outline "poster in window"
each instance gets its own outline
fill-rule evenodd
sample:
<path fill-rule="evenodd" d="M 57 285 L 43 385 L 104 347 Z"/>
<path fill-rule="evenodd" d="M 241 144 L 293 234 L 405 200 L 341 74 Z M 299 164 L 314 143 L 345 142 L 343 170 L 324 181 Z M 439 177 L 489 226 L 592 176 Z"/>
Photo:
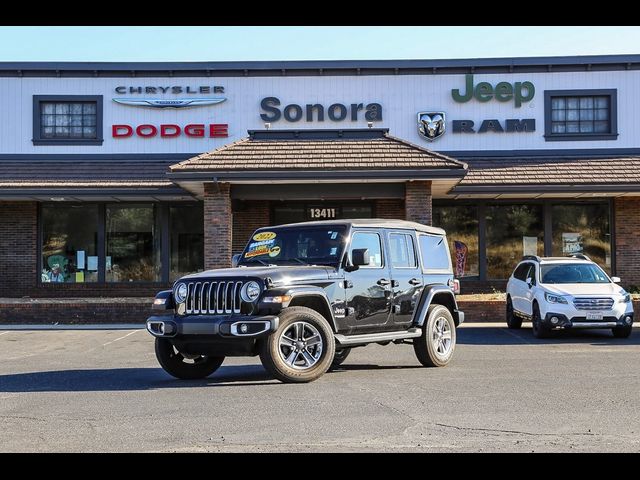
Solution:
<path fill-rule="evenodd" d="M 562 252 L 566 255 L 570 255 L 584 252 L 583 251 L 583 236 L 579 233 L 562 233 Z"/>
<path fill-rule="evenodd" d="M 87 270 L 91 271 L 95 271 L 98 270 L 98 256 L 88 256 L 87 259 Z"/>
<path fill-rule="evenodd" d="M 78 270 L 84 270 L 85 268 L 85 251 L 83 250 L 78 250 L 77 253 L 76 265 Z"/>
<path fill-rule="evenodd" d="M 523 236 L 523 255 L 533 255 L 533 256 L 537 255 L 537 237 Z"/>
<path fill-rule="evenodd" d="M 455 240 L 454 242 L 455 254 L 456 261 L 455 264 L 455 277 L 463 277 L 465 273 L 468 254 L 468 249 L 467 245 L 463 242 Z"/>

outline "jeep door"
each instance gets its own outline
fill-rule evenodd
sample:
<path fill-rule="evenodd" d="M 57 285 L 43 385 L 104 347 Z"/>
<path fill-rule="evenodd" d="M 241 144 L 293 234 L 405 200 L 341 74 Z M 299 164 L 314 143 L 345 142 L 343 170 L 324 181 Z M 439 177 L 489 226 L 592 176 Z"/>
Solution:
<path fill-rule="evenodd" d="M 392 284 L 392 304 L 393 324 L 399 328 L 407 328 L 411 324 L 416 307 L 423 289 L 422 273 L 417 260 L 416 241 L 412 232 L 387 230 L 387 248 Z"/>
<path fill-rule="evenodd" d="M 368 249 L 370 257 L 370 265 L 360 266 L 357 270 L 345 273 L 346 297 L 347 307 L 353 309 L 354 323 L 354 330 L 358 332 L 377 331 L 388 329 L 390 324 L 390 316 L 392 295 L 390 274 L 384 252 L 384 244 L 383 231 L 375 229 L 356 229 L 352 231 L 348 262 L 351 264 L 351 252 L 355 249 Z"/>

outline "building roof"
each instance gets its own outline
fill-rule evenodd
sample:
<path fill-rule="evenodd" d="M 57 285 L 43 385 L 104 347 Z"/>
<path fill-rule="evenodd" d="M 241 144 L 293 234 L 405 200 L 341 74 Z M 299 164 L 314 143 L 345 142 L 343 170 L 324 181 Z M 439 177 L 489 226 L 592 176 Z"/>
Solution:
<path fill-rule="evenodd" d="M 640 70 L 640 55 L 629 54 L 625 55 L 596 55 L 574 56 L 440 59 L 380 60 L 330 60 L 308 61 L 242 61 L 210 62 L 0 62 L 0 76 L 25 77 L 139 77 L 138 82 L 144 77 L 193 77 L 266 76 L 379 75 L 414 74 L 516 73 L 580 71 Z"/>
<path fill-rule="evenodd" d="M 0 196 L 47 194 L 56 190 L 76 191 L 92 194 L 104 194 L 106 191 L 124 193 L 129 190 L 130 195 L 151 195 L 190 196 L 166 177 L 168 166 L 176 160 L 164 160 L 123 159 L 117 158 L 86 159 L 81 155 L 77 158 L 71 154 L 65 159 L 3 159 L 0 163 Z"/>
<path fill-rule="evenodd" d="M 264 175 L 275 171 L 286 172 L 302 171 L 308 173 L 312 171 L 320 176 L 328 171 L 339 172 L 360 172 L 382 170 L 443 171 L 452 176 L 462 176 L 466 170 L 466 164 L 457 160 L 389 135 L 387 129 L 346 129 L 342 130 L 277 130 L 249 131 L 249 137 L 192 158 L 171 166 L 171 173 L 176 174 L 194 172 L 222 175 L 233 172 L 260 172 Z"/>
<path fill-rule="evenodd" d="M 357 227 L 384 228 L 395 229 L 409 229 L 439 235 L 445 235 L 445 231 L 441 228 L 429 226 L 411 221 L 390 219 L 370 218 L 365 218 L 361 219 L 326 220 L 318 221 L 301 222 L 260 228 L 260 230 L 267 230 L 273 228 L 303 227 L 316 226 L 343 225 L 351 225 Z"/>
<path fill-rule="evenodd" d="M 547 157 L 500 159 L 493 158 L 468 160 L 469 171 L 451 193 L 479 192 L 485 188 L 496 192 L 505 191 L 543 190 L 555 187 L 564 190 L 582 188 L 591 190 L 595 187 L 610 189 L 617 187 L 627 190 L 640 188 L 640 156 L 618 156 L 611 158 L 581 158 L 571 157 L 561 158 L 555 157 L 551 158 Z"/>

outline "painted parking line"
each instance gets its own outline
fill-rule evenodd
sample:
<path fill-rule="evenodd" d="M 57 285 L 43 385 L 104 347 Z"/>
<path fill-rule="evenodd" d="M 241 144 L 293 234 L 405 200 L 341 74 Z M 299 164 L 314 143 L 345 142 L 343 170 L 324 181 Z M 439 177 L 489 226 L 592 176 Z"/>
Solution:
<path fill-rule="evenodd" d="M 515 333 L 508 329 L 503 329 L 499 331 L 509 335 L 510 335 L 527 344 L 532 344 L 535 342 L 532 342 Z"/>
<path fill-rule="evenodd" d="M 129 332 L 129 333 L 114 340 L 106 343 L 101 346 L 106 346 L 119 341 L 132 335 L 139 332 L 141 330 L 134 330 L 136 331 Z"/>
<path fill-rule="evenodd" d="M 1 331 L 0 336 L 5 335 L 11 332 L 7 331 L 4 331 L 6 332 L 2 332 Z"/>

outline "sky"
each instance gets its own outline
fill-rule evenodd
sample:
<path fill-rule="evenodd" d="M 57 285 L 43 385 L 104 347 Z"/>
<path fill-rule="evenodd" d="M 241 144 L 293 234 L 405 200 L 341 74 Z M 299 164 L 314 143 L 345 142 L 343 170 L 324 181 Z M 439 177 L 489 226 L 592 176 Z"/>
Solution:
<path fill-rule="evenodd" d="M 0 26 L 0 61 L 208 61 L 297 60 L 420 59 L 622 54 L 640 53 L 640 26 L 595 27 L 563 26 L 540 27 L 482 26 L 422 26 L 418 27 L 368 26 L 185 26 L 181 27 L 127 26 L 52 26 Z"/>

